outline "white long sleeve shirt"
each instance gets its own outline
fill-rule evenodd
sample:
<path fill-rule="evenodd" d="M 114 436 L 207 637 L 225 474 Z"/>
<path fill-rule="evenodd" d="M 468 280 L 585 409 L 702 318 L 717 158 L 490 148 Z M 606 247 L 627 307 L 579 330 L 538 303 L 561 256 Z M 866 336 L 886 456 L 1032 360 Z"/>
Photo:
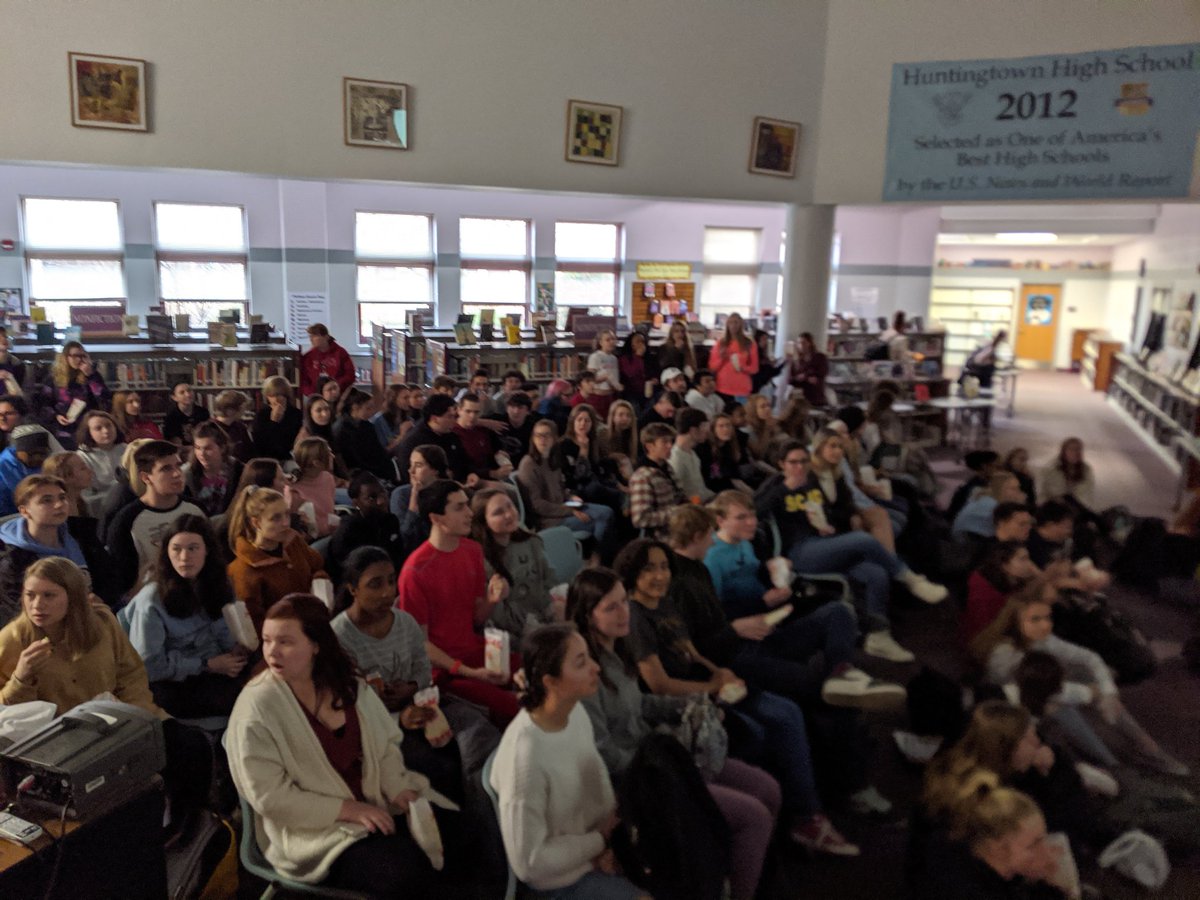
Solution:
<path fill-rule="evenodd" d="M 500 830 L 510 866 L 519 880 L 538 890 L 548 891 L 572 885 L 592 869 L 592 861 L 605 850 L 605 841 L 598 829 L 615 809 L 616 803 L 606 767 L 597 750 L 591 721 L 585 709 L 578 703 L 570 714 L 565 730 L 547 733 L 532 721 L 527 710 L 522 710 L 506 729 L 495 756 L 490 781 L 498 796 Z"/>
<path fill-rule="evenodd" d="M 705 503 L 716 494 L 704 483 L 699 456 L 692 450 L 683 448 L 676 443 L 672 448 L 669 458 L 669 466 L 677 485 L 687 499 L 698 497 Z"/>
<path fill-rule="evenodd" d="M 993 684 L 1002 685 L 1013 681 L 1016 670 L 1027 651 L 1036 650 L 1050 654 L 1062 664 L 1065 674 L 1063 692 L 1055 699 L 1073 705 L 1087 705 L 1095 695 L 1102 697 L 1118 694 L 1118 690 L 1111 672 L 1100 656 L 1093 651 L 1052 635 L 1022 650 L 1006 640 L 993 649 L 988 660 L 987 670 L 988 680 Z"/>

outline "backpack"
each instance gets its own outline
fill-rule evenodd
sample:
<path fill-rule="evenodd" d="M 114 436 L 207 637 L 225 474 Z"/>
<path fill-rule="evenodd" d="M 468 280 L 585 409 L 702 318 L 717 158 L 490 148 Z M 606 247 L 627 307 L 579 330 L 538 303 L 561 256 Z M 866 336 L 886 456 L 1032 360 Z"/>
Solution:
<path fill-rule="evenodd" d="M 1055 634 L 1065 640 L 1093 650 L 1114 670 L 1117 682 L 1123 684 L 1136 683 L 1152 676 L 1157 668 L 1157 662 L 1144 636 L 1124 614 L 1110 607 L 1104 600 L 1089 598 L 1075 592 L 1063 592 L 1063 602 L 1055 604 L 1053 612 Z"/>
<path fill-rule="evenodd" d="M 730 868 L 731 839 L 728 826 L 687 750 L 671 735 L 651 733 L 642 740 L 621 782 L 618 799 L 621 822 L 613 838 L 613 849 L 627 877 L 659 900 L 723 900 Z"/>

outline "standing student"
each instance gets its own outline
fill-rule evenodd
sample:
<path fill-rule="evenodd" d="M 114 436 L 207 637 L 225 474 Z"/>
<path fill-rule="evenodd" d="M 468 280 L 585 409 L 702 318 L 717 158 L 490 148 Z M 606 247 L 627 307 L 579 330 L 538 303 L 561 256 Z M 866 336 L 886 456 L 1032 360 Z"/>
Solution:
<path fill-rule="evenodd" d="M 74 448 L 73 436 L 79 416 L 85 411 L 103 409 L 109 405 L 111 394 L 104 380 L 82 344 L 77 341 L 68 341 L 57 356 L 42 390 L 42 398 L 50 410 L 58 427 L 56 436 L 68 450 Z"/>
<path fill-rule="evenodd" d="M 637 408 L 641 408 L 645 403 L 648 396 L 647 386 L 655 383 L 647 361 L 647 340 L 643 333 L 635 331 L 626 337 L 618 358 L 622 396 Z"/>
<path fill-rule="evenodd" d="M 143 438 L 162 439 L 163 437 L 158 425 L 142 414 L 141 396 L 135 391 L 122 391 L 114 394 L 112 401 L 112 415 L 117 424 L 121 434 L 121 440 L 126 443 Z"/>
<path fill-rule="evenodd" d="M 196 426 L 210 419 L 209 411 L 196 403 L 195 391 L 190 382 L 185 380 L 180 380 L 173 385 L 171 395 L 172 404 L 166 413 L 163 424 L 163 438 L 180 446 L 191 446 L 193 442 L 193 432 Z"/>
<path fill-rule="evenodd" d="M 178 448 L 168 441 L 150 441 L 135 450 L 133 460 L 134 470 L 142 487 L 142 494 L 117 514 L 107 532 L 108 550 L 113 557 L 115 586 L 122 594 L 135 586 L 140 575 L 156 561 L 162 536 L 176 519 L 183 515 L 205 515 L 199 507 L 183 500 L 185 480 Z"/>
<path fill-rule="evenodd" d="M 205 517 L 181 516 L 163 535 L 160 551 L 150 578 L 119 616 L 144 663 L 155 702 L 174 716 L 189 718 L 229 715 L 244 681 L 249 651 L 234 640 L 223 618 L 223 607 L 234 599 L 215 537 Z"/>
<path fill-rule="evenodd" d="M 193 459 L 186 468 L 185 483 L 185 497 L 203 509 L 207 516 L 212 517 L 224 513 L 232 502 L 244 469 L 243 464 L 231 455 L 231 446 L 227 433 L 215 420 L 199 424 L 193 433 Z"/>
<path fill-rule="evenodd" d="M 654 423 L 645 427 L 640 434 L 644 453 L 644 462 L 634 473 L 630 483 L 630 514 L 633 527 L 644 530 L 646 534 L 656 536 L 665 535 L 672 510 L 680 504 L 686 502 L 686 498 L 673 479 L 668 461 L 674 444 L 675 431 L 671 426 Z"/>
<path fill-rule="evenodd" d="M 492 607 L 507 595 L 507 584 L 497 574 L 487 581 L 481 548 L 468 537 L 471 530 L 471 513 L 465 492 L 458 483 L 439 479 L 420 492 L 420 515 L 431 523 L 430 537 L 407 560 L 399 576 L 399 606 L 417 620 L 426 634 L 426 648 L 434 670 L 434 678 L 442 689 L 487 708 L 492 721 L 499 726 L 505 725 L 518 713 L 516 696 L 507 686 L 512 678 L 484 667 L 484 637 L 476 630 L 488 620 Z"/>
<path fill-rule="evenodd" d="M 594 348 L 587 361 L 587 369 L 595 374 L 592 404 L 602 418 L 607 417 L 609 408 L 615 396 L 621 393 L 623 389 L 618 359 L 614 353 L 618 342 L 615 333 L 610 329 L 605 329 L 598 334 L 594 342 Z"/>
<path fill-rule="evenodd" d="M 744 403 L 752 392 L 752 377 L 759 369 L 759 357 L 757 345 L 746 333 L 744 321 L 739 313 L 732 313 L 726 321 L 722 335 L 709 354 L 708 367 L 714 374 L 718 391 L 728 399 Z"/>
<path fill-rule="evenodd" d="M 826 395 L 825 380 L 828 375 L 828 360 L 827 355 L 818 351 L 812 334 L 804 331 L 797 340 L 790 360 L 788 379 L 793 388 L 801 393 L 811 406 L 823 407 L 829 404 Z"/>
<path fill-rule="evenodd" d="M 586 643 L 571 625 L 550 625 L 533 632 L 523 645 L 528 689 L 522 697 L 522 709 L 504 733 L 491 770 L 491 786 L 498 796 L 500 827 L 509 864 L 518 879 L 538 893 L 534 896 L 567 900 L 649 900 L 631 883 L 619 875 L 609 840 L 618 822 L 616 800 L 603 760 L 597 751 L 590 719 L 579 701 L 594 694 L 599 686 L 599 665 L 590 657 Z"/>
<path fill-rule="evenodd" d="M 671 368 L 679 369 L 689 379 L 697 378 L 698 365 L 687 325 L 683 320 L 678 319 L 671 323 L 665 343 L 658 348 L 658 365 L 664 372 Z M 666 387 L 666 378 L 662 380 Z"/>
<path fill-rule="evenodd" d="M 302 535 L 291 528 L 287 502 L 282 494 L 272 489 L 250 485 L 241 490 L 229 512 L 228 537 L 234 556 L 227 569 L 237 599 L 243 600 L 257 631 L 261 632 L 265 612 L 277 601 L 292 593 L 311 593 L 313 580 L 328 578 L 321 555 L 306 544 Z"/>
<path fill-rule="evenodd" d="M 300 357 L 300 388 L 301 396 L 306 397 L 316 392 L 318 378 L 323 375 L 332 378 L 338 385 L 342 391 L 348 390 L 354 383 L 356 375 L 355 367 L 348 353 L 330 334 L 325 324 L 317 323 L 310 326 L 307 330 L 311 348 Z"/>

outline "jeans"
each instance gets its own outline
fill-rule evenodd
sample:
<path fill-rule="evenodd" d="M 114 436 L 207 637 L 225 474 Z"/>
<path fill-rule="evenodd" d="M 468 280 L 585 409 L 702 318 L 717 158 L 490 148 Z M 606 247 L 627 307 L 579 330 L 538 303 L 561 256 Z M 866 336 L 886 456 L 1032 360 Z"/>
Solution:
<path fill-rule="evenodd" d="M 744 700 L 727 710 L 727 725 L 735 725 L 735 742 L 741 744 L 738 756 L 751 762 L 758 762 L 779 781 L 782 790 L 783 804 L 791 812 L 807 820 L 821 809 L 814 776 L 811 756 L 803 713 L 795 703 L 776 694 L 752 690 Z"/>
<path fill-rule="evenodd" d="M 611 522 L 613 514 L 611 507 L 590 503 L 585 503 L 581 511 L 587 514 L 591 521 L 585 522 L 573 515 L 568 515 L 562 524 L 576 534 L 585 537 L 594 537 L 598 545 L 602 544 Z"/>
<path fill-rule="evenodd" d="M 789 620 L 763 641 L 743 641 L 731 668 L 750 683 L 803 704 L 820 702 L 822 685 L 831 671 L 843 663 L 851 663 L 858 629 L 855 613 L 841 602 L 830 602 L 819 607 L 807 615 Z"/>
<path fill-rule="evenodd" d="M 642 893 L 637 887 L 623 877 L 605 874 L 598 871 L 591 871 L 572 884 L 564 887 L 543 891 L 538 891 L 527 887 L 520 891 L 517 896 L 531 900 L 633 900 Z"/>
<path fill-rule="evenodd" d="M 870 630 L 879 630 L 888 628 L 887 608 L 890 595 L 890 582 L 905 571 L 905 565 L 895 554 L 888 551 L 874 538 L 864 532 L 855 531 L 826 537 L 810 537 L 789 548 L 788 553 L 796 572 L 812 574 L 834 572 L 843 573 L 864 585 L 867 623 Z"/>

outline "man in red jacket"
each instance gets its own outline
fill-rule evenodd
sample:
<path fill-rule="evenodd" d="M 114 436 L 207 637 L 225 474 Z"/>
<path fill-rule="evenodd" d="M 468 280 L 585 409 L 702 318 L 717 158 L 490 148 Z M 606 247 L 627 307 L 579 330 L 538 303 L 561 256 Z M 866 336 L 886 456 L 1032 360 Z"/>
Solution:
<path fill-rule="evenodd" d="M 316 392 L 316 382 L 321 375 L 327 375 L 336 380 L 343 394 L 355 381 L 356 371 L 348 352 L 331 337 L 327 327 L 321 323 L 310 325 L 307 331 L 312 347 L 300 357 L 300 394 L 305 397 Z"/>

